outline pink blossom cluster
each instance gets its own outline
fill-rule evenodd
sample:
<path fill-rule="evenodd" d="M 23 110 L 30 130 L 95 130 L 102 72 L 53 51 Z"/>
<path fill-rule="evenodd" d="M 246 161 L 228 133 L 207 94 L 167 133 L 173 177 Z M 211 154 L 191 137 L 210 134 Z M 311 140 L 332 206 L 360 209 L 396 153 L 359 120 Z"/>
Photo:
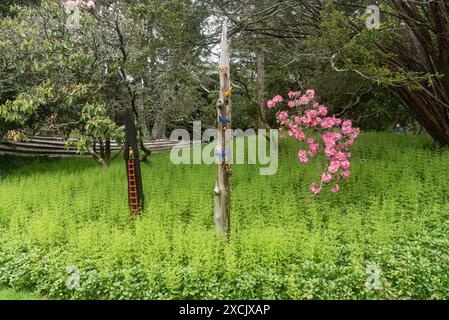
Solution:
<path fill-rule="evenodd" d="M 283 101 L 283 97 L 279 95 L 276 96 L 272 99 L 267 102 L 267 106 L 268 108 L 272 108 L 275 107 L 275 106 Z"/>
<path fill-rule="evenodd" d="M 77 0 L 69 0 L 65 2 L 66 6 L 76 6 L 89 9 L 95 9 L 96 5 L 94 1 L 90 0 L 91 1 Z"/>
<path fill-rule="evenodd" d="M 351 164 L 350 160 L 351 154 L 349 150 L 353 145 L 360 132 L 360 128 L 353 128 L 351 120 L 343 120 L 334 116 L 328 116 L 328 107 L 321 105 L 316 101 L 316 93 L 314 89 L 309 89 L 303 94 L 299 91 L 289 91 L 287 105 L 290 109 L 297 107 L 292 111 L 282 110 L 277 114 L 277 118 L 280 124 L 279 130 L 288 130 L 288 135 L 300 141 L 305 141 L 308 147 L 307 150 L 302 149 L 298 151 L 298 158 L 301 164 L 305 165 L 309 163 L 309 157 L 316 157 L 320 150 L 326 158 L 328 163 L 325 170 L 321 175 L 321 180 L 319 184 L 313 182 L 310 186 L 312 193 L 317 195 L 321 193 L 323 186 L 333 183 L 331 188 L 331 192 L 335 193 L 340 191 L 340 179 L 345 179 L 349 178 L 351 174 L 350 170 Z M 278 95 L 267 102 L 267 107 L 271 109 L 284 101 L 282 96 Z M 318 142 L 315 138 L 307 136 L 305 131 L 310 132 L 318 137 L 322 141 Z"/>

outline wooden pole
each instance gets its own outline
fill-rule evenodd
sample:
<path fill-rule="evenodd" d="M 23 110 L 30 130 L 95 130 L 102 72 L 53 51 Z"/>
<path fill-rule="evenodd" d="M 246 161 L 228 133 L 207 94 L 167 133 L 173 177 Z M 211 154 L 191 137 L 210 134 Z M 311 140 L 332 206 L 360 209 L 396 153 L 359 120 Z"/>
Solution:
<path fill-rule="evenodd" d="M 230 208 L 231 186 L 231 138 L 230 134 L 231 124 L 231 94 L 232 88 L 230 84 L 230 67 L 229 48 L 227 30 L 227 19 L 225 19 L 222 29 L 220 63 L 219 69 L 220 75 L 220 92 L 218 101 L 216 106 L 217 112 L 217 146 L 216 150 L 217 166 L 217 177 L 214 192 L 214 221 L 216 230 L 220 233 L 230 236 Z"/>

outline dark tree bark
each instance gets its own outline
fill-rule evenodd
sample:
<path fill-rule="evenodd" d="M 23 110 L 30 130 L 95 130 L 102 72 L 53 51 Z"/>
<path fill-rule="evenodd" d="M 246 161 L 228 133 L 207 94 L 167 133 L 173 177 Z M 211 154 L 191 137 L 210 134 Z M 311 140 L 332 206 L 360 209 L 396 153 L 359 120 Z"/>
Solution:
<path fill-rule="evenodd" d="M 111 143 L 110 139 L 106 139 L 105 142 L 105 151 L 104 160 L 107 162 L 105 163 L 109 163 L 111 158 Z"/>
<path fill-rule="evenodd" d="M 389 47 L 383 48 L 387 52 L 391 52 L 397 55 L 388 62 L 392 69 L 404 68 L 408 70 L 425 74 L 440 75 L 434 77 L 431 84 L 427 81 L 422 81 L 420 90 L 406 86 L 392 88 L 414 115 L 416 119 L 439 145 L 449 145 L 449 120 L 448 116 L 449 104 L 449 16 L 448 4 L 443 0 L 437 0 L 426 3 L 405 2 L 401 0 L 394 0 L 390 3 L 406 26 L 409 34 L 409 41 L 411 45 L 396 42 Z"/>
<path fill-rule="evenodd" d="M 98 139 L 99 143 L 100 151 L 99 158 L 100 156 L 103 160 L 105 157 L 105 152 L 104 143 L 102 139 Z"/>
<path fill-rule="evenodd" d="M 162 115 L 158 115 L 155 120 L 154 124 L 152 128 L 152 138 L 155 139 L 165 139 L 166 137 L 166 121 Z"/>
<path fill-rule="evenodd" d="M 262 129 L 267 129 L 266 115 L 266 111 L 265 88 L 265 53 L 261 47 L 256 53 L 257 85 L 258 104 L 259 104 L 258 116 L 259 128 Z"/>

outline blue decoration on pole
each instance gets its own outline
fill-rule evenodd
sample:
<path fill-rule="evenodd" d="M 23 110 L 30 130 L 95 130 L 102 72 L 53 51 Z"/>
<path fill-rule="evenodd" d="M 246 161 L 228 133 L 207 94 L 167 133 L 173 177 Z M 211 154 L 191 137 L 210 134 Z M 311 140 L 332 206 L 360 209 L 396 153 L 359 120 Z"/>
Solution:
<path fill-rule="evenodd" d="M 215 154 L 220 157 L 225 158 L 230 156 L 230 153 L 227 151 L 224 151 L 220 152 L 216 152 Z"/>
<path fill-rule="evenodd" d="M 221 115 L 219 115 L 219 119 L 220 123 L 225 124 L 231 121 L 227 118 Z"/>

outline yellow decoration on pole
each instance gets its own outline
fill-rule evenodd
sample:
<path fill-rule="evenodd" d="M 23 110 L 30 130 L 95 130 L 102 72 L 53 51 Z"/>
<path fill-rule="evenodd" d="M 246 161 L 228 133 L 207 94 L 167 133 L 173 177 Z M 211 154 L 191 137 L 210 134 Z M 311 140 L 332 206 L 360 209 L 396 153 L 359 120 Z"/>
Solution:
<path fill-rule="evenodd" d="M 231 95 L 233 87 L 231 85 L 228 90 L 224 92 L 224 96 L 229 97 Z"/>

